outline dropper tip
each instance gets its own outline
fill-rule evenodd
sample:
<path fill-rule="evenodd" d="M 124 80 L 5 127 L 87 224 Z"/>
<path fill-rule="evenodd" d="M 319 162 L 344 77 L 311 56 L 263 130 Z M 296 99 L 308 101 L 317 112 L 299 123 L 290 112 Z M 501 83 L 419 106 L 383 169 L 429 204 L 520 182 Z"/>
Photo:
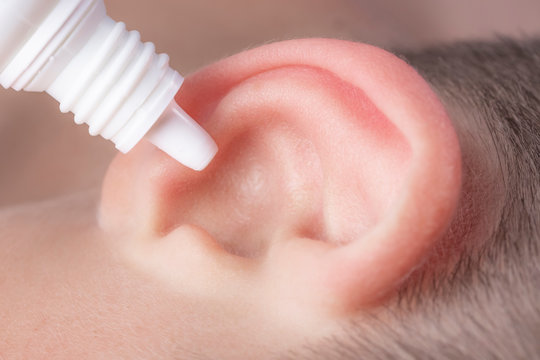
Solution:
<path fill-rule="evenodd" d="M 195 163 L 194 161 L 192 165 L 183 164 L 197 171 L 201 171 L 205 169 L 213 159 L 217 153 L 218 149 L 218 148 L 214 141 L 212 139 L 212 143 L 204 153 L 206 156 L 205 158 L 201 157 Z M 182 162 L 178 159 L 175 159 L 180 162 Z"/>
<path fill-rule="evenodd" d="M 217 145 L 207 132 L 194 120 L 173 100 L 157 122 L 152 128 L 147 135 L 147 139 L 152 143 L 170 156 L 189 168 L 198 171 L 204 170 L 217 153 L 218 149 Z"/>

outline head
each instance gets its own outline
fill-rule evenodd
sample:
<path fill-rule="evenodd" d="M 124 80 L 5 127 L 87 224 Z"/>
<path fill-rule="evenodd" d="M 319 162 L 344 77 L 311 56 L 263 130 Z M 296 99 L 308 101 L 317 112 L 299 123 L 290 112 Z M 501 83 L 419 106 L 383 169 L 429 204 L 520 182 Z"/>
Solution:
<path fill-rule="evenodd" d="M 69 357 L 92 353 L 107 357 L 204 359 L 359 358 L 428 357 L 436 352 L 448 358 L 478 358 L 509 353 L 524 357 L 537 353 L 540 313 L 535 301 L 538 294 L 538 176 L 540 168 L 539 113 L 540 41 L 456 44 L 398 56 L 376 47 L 336 40 L 310 39 L 272 44 L 238 54 L 202 69 L 188 78 L 176 100 L 215 138 L 221 150 L 208 168 L 200 174 L 185 168 L 145 142 L 126 155 L 118 155 L 111 165 L 99 194 L 85 194 L 44 204 L 8 209 L 2 214 L 4 250 L 0 252 L 2 271 L 0 313 L 8 326 L 0 330 L 0 354 L 48 354 Z"/>

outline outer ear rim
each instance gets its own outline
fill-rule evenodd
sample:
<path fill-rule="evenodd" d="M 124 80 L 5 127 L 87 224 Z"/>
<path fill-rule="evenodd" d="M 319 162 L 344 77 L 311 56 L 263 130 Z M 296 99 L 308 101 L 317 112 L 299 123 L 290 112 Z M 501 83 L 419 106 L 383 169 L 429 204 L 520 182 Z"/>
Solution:
<path fill-rule="evenodd" d="M 338 285 L 345 294 L 357 294 L 357 298 L 349 297 L 350 304 L 364 305 L 377 301 L 391 291 L 416 268 L 422 265 L 433 246 L 443 235 L 450 225 L 457 207 L 461 189 L 461 156 L 457 136 L 445 111 L 426 84 L 425 95 L 433 94 L 428 100 L 436 105 L 426 115 L 429 120 L 429 114 L 439 119 L 438 123 L 419 127 L 416 140 L 411 143 L 413 151 L 411 166 L 401 199 L 390 214 L 360 241 L 351 243 L 335 251 L 329 266 L 328 280 L 343 277 L 344 273 L 356 275 L 349 281 L 344 280 Z M 381 264 L 388 264 L 386 269 L 381 269 Z M 421 82 L 426 82 L 417 75 Z"/>
<path fill-rule="evenodd" d="M 404 122 L 397 125 L 409 140 L 412 149 L 411 166 L 402 197 L 392 212 L 360 241 L 352 243 L 335 251 L 330 264 L 328 279 L 343 277 L 344 272 L 356 275 L 347 282 L 345 279 L 338 285 L 347 295 L 353 306 L 364 305 L 376 301 L 392 290 L 409 274 L 422 263 L 433 246 L 438 241 L 450 224 L 457 206 L 461 189 L 461 155 L 457 136 L 443 106 L 424 79 L 413 69 L 390 54 L 385 53 L 395 67 L 388 71 L 401 72 L 395 76 L 406 74 L 407 80 L 402 91 L 406 95 L 399 101 L 401 110 L 406 109 L 410 111 L 395 111 L 397 101 L 384 106 L 382 101 L 369 95 L 376 105 L 392 121 L 397 117 Z M 396 96 L 400 94 L 385 92 L 386 97 Z M 381 268 L 381 264 L 388 264 L 386 269 Z M 349 296 L 356 293 L 357 298 Z M 355 258 L 349 254 L 356 254 Z"/>

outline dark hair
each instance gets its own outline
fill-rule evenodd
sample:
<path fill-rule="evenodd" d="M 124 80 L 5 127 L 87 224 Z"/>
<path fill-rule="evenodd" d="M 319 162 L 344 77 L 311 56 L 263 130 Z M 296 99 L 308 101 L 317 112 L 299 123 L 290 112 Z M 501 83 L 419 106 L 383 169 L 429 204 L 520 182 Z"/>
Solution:
<path fill-rule="evenodd" d="M 540 66 L 540 39 L 513 40 L 502 38 L 491 42 L 467 42 L 438 46 L 411 53 L 400 53 L 432 86 L 446 106 L 458 132 L 464 155 L 464 191 L 454 223 L 429 261 L 410 276 L 399 291 L 396 301 L 383 309 L 384 316 L 365 314 L 344 327 L 343 333 L 291 353 L 291 359 L 540 359 Z M 496 152 L 497 161 L 491 164 L 483 157 L 467 156 L 479 152 Z M 478 233 L 479 227 L 488 217 L 497 223 L 490 232 Z M 451 261 L 437 266 L 442 252 L 450 252 Z"/>

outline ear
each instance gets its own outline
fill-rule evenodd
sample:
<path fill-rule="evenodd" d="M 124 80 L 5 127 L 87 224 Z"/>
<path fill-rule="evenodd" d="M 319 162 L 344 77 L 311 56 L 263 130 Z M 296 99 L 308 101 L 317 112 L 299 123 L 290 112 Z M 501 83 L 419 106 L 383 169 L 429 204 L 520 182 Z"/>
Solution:
<path fill-rule="evenodd" d="M 293 306 L 332 312 L 353 311 L 373 304 L 392 291 L 414 269 L 420 265 L 451 221 L 460 191 L 461 163 L 457 137 L 443 107 L 426 82 L 408 65 L 390 53 L 370 46 L 334 40 L 310 39 L 272 44 L 228 58 L 188 78 L 177 100 L 217 141 L 220 151 L 212 164 L 202 174 L 187 170 L 148 144 L 143 144 L 127 155 L 119 155 L 111 167 L 104 185 L 100 219 L 105 230 L 131 232 L 128 248 L 137 248 L 137 243 L 145 244 L 138 261 L 150 264 L 147 268 L 184 289 L 189 287 L 198 293 L 212 294 L 245 285 L 245 291 L 266 294 Z"/>

